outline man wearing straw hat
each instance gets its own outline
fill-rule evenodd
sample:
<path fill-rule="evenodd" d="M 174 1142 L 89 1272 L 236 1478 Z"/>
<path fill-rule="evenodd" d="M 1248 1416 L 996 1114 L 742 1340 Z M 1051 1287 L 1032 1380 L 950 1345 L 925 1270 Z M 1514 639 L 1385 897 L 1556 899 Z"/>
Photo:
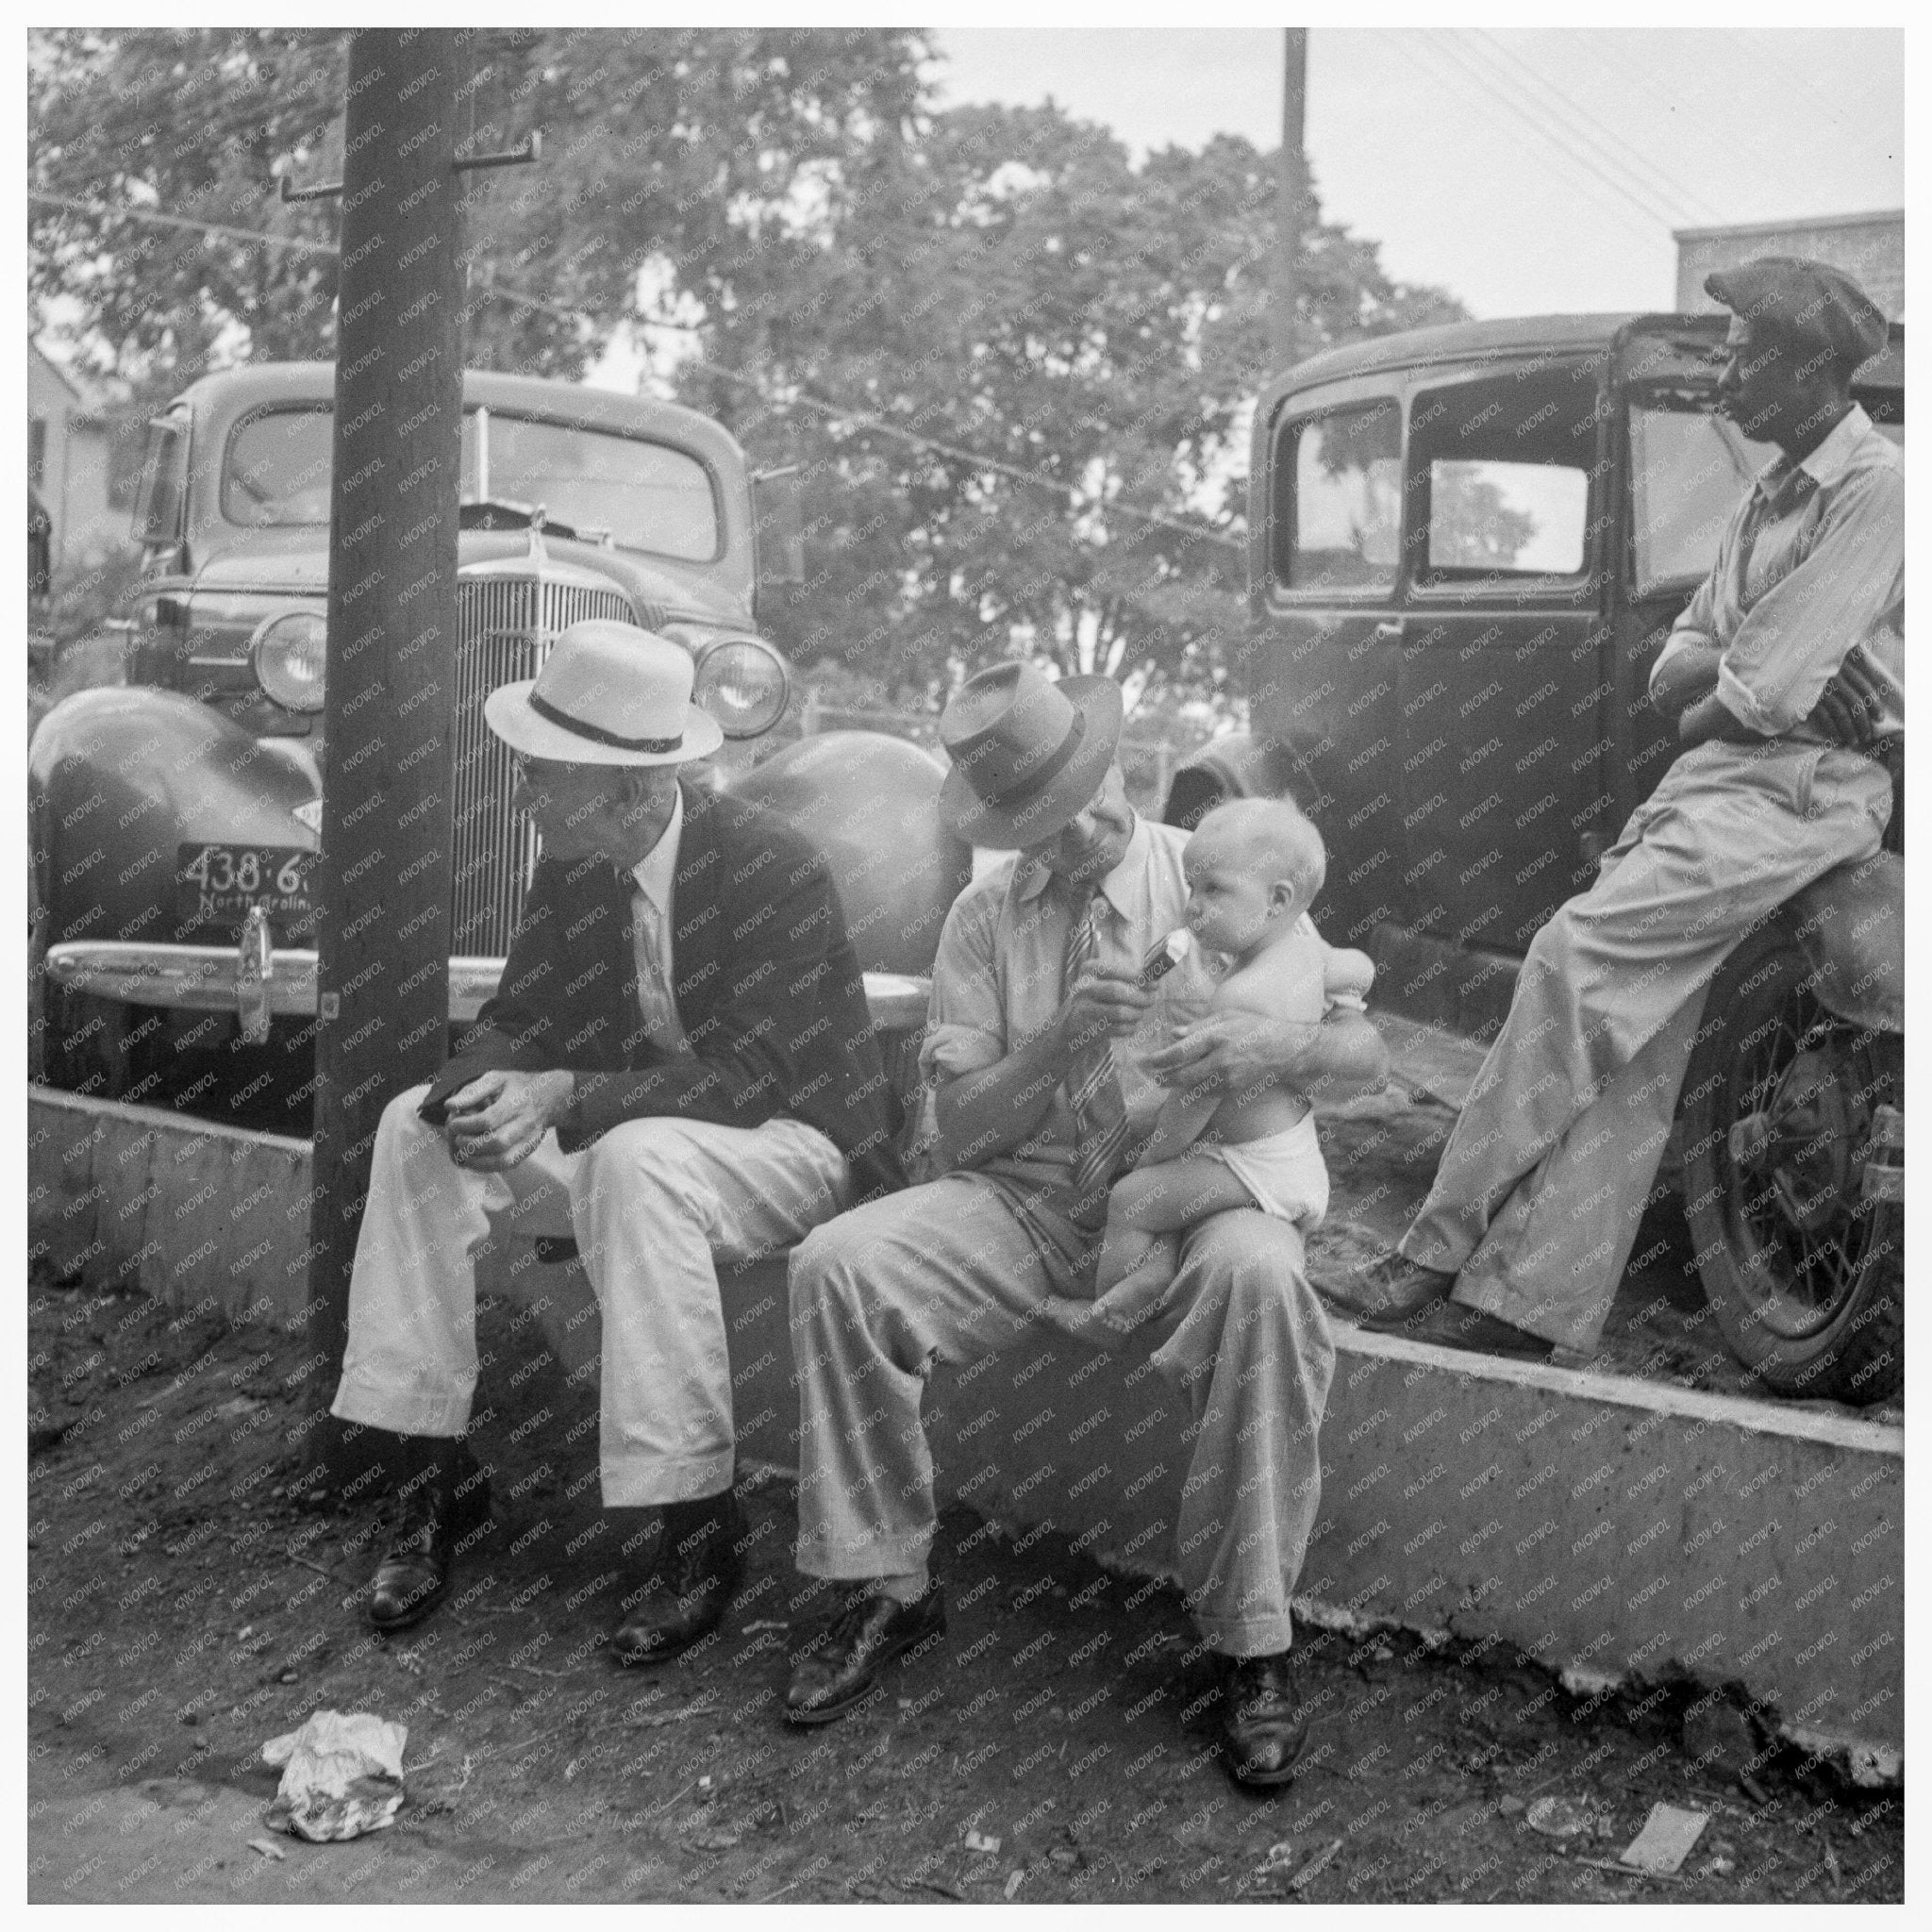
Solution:
<path fill-rule="evenodd" d="M 719 1266 L 770 1254 L 850 1204 L 897 1183 L 894 1115 L 835 885 L 818 850 L 762 808 L 680 783 L 679 767 L 718 748 L 720 726 L 691 703 L 692 659 L 676 643 L 622 623 L 581 622 L 561 633 L 537 678 L 493 691 L 484 708 L 490 730 L 514 753 L 517 786 L 543 842 L 526 907 L 480 1033 L 434 1082 L 402 1094 L 384 1111 L 352 1277 L 347 1344 L 334 1414 L 394 1435 L 406 1500 L 395 1540 L 375 1576 L 367 1614 L 380 1631 L 414 1624 L 446 1594 L 458 1539 L 488 1518 L 488 1491 L 461 1445 L 476 1378 L 475 1259 L 498 1234 L 574 1237 L 603 1312 L 601 1476 L 606 1507 L 662 1507 L 658 1568 L 632 1595 L 613 1646 L 622 1663 L 663 1662 L 715 1627 L 735 1588 L 744 1528 L 734 1496 L 733 1407 Z"/>
<path fill-rule="evenodd" d="M 954 904 L 939 945 L 922 1067 L 933 1082 L 946 1177 L 862 1208 L 817 1229 L 794 1254 L 791 1276 L 793 1343 L 801 1388 L 800 1568 L 854 1585 L 848 1605 L 797 1664 L 786 1701 L 793 1724 L 836 1719 L 870 1695 L 880 1665 L 943 1632 L 941 1588 L 926 1570 L 936 1522 L 920 1396 L 935 1359 L 961 1365 L 1043 1335 L 1034 1311 L 1090 1278 L 1108 1189 L 1151 1130 L 1167 1078 L 1235 1087 L 1264 1074 L 1290 1076 L 1302 1091 L 1379 1084 L 1386 1059 L 1374 1028 L 1358 1014 L 1304 1026 L 1215 1015 L 1184 1026 L 1187 994 L 1141 985 L 1142 957 L 1182 923 L 1189 891 L 1179 863 L 1186 834 L 1136 817 L 1116 762 L 1122 692 L 1104 676 L 1050 681 L 1029 664 L 1009 661 L 971 679 L 947 707 L 940 731 L 953 761 L 940 809 L 965 839 L 1018 855 L 983 874 Z M 1217 1214 L 1186 1234 L 1179 1272 L 1148 1327 L 1154 1366 L 1175 1398 L 1168 1437 L 1188 1471 L 1175 1531 L 1179 1572 L 1206 1648 L 1224 1657 L 1223 1729 L 1227 1768 L 1243 1783 L 1273 1787 L 1289 1779 L 1307 1727 L 1289 1667 L 1290 1600 L 1319 1504 L 1318 1434 L 1335 1357 L 1295 1225 L 1252 1209 Z"/>

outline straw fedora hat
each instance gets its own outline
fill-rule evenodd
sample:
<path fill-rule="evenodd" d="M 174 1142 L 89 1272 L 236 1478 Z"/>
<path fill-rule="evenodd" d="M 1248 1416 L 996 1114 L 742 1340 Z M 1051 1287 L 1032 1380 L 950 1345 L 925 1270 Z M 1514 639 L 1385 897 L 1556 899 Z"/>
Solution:
<path fill-rule="evenodd" d="M 1121 689 L 1109 678 L 1090 675 L 1050 680 L 1031 663 L 1011 659 L 968 679 L 948 704 L 940 722 L 940 737 L 952 763 L 940 793 L 939 813 L 955 831 L 974 844 L 994 849 L 1017 849 L 1041 842 L 1064 827 L 1096 794 L 1117 749 L 1124 709 Z"/>
<path fill-rule="evenodd" d="M 677 643 L 638 626 L 608 620 L 582 620 L 563 629 L 535 679 L 508 683 L 488 694 L 484 708 L 490 730 L 514 750 L 542 759 L 581 764 L 652 766 L 680 763 L 708 756 L 723 742 L 722 726 L 691 702 L 694 670 L 691 656 Z"/>

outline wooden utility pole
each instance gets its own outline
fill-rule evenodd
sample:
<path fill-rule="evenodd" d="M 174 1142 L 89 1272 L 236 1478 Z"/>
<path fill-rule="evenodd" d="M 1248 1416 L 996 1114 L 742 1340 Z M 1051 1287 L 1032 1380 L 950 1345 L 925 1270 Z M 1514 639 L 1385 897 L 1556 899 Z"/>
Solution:
<path fill-rule="evenodd" d="M 1277 192 L 1277 243 L 1274 285 L 1273 292 L 1271 340 L 1277 372 L 1296 360 L 1294 321 L 1296 291 L 1296 263 L 1300 233 L 1300 212 L 1304 194 L 1307 31 L 1305 27 L 1285 29 L 1283 96 L 1283 134 L 1278 161 Z"/>
<path fill-rule="evenodd" d="M 448 29 L 358 30 L 349 53 L 336 370 L 319 904 L 318 1065 L 308 1330 L 316 1407 L 326 1407 L 341 1366 L 350 1275 L 381 1110 L 398 1091 L 433 1074 L 446 1059 L 448 919 L 451 891 L 452 674 L 456 645 L 463 281 L 456 154 L 458 34 Z"/>

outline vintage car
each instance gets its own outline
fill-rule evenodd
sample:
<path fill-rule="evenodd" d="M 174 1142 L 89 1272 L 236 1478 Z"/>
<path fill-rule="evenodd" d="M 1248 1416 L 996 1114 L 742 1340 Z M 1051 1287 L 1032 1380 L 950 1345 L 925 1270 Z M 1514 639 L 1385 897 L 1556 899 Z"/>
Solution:
<path fill-rule="evenodd" d="M 1724 316 L 1555 316 L 1431 327 L 1334 349 L 1281 375 L 1260 396 L 1252 440 L 1250 596 L 1259 633 L 1244 670 L 1254 728 L 1178 774 L 1168 817 L 1185 823 L 1220 796 L 1288 791 L 1317 818 L 1330 847 L 1324 931 L 1368 947 L 1378 961 L 1377 1004 L 1482 1041 L 1500 1027 L 1526 944 L 1557 906 L 1592 878 L 1597 858 L 1675 756 L 1675 735 L 1646 703 L 1647 675 L 1670 625 L 1707 570 L 1726 517 L 1771 452 L 1712 410 Z M 1711 1022 L 1684 1084 L 1677 1133 L 1688 1217 L 1713 1314 L 1735 1350 L 1774 1388 L 1867 1402 L 1897 1392 L 1902 1371 L 1903 805 L 1875 862 L 1821 881 L 1732 955 L 1707 1004 Z M 1903 441 L 1903 329 L 1859 375 L 1857 395 L 1885 434 Z"/>
<path fill-rule="evenodd" d="M 151 426 L 133 520 L 145 564 L 133 607 L 123 618 L 126 683 L 73 694 L 44 716 L 29 746 L 29 789 L 40 1075 L 53 1085 L 301 1134 L 309 1131 L 317 956 L 308 885 L 321 821 L 319 741 L 325 724 L 333 368 L 318 363 L 242 367 L 196 381 Z M 788 702 L 788 666 L 757 626 L 761 606 L 803 575 L 792 476 L 755 477 L 730 434 L 689 408 L 559 383 L 471 372 L 464 381 L 456 690 L 451 1022 L 460 1028 L 494 989 L 536 857 L 533 830 L 512 807 L 509 756 L 483 729 L 481 700 L 496 684 L 532 675 L 559 629 L 581 617 L 623 618 L 663 633 L 693 653 L 696 699 L 722 723 L 727 741 L 699 778 L 763 798 L 819 841 L 838 875 L 875 1018 L 901 1030 L 923 1024 L 926 973 L 945 909 L 971 871 L 971 855 L 935 818 L 941 766 L 913 744 L 872 733 L 826 733 L 763 756 Z"/>

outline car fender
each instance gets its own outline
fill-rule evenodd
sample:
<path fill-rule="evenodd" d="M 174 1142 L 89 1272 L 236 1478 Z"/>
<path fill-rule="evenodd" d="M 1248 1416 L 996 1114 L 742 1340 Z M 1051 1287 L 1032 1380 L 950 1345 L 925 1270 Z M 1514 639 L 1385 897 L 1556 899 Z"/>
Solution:
<path fill-rule="evenodd" d="M 1782 914 L 1811 967 L 1814 995 L 1830 1012 L 1857 1026 L 1902 1035 L 1905 1029 L 1904 860 L 1901 854 L 1880 851 L 1867 859 L 1840 865 L 1818 878 L 1789 902 Z"/>
<path fill-rule="evenodd" d="M 78 692 L 53 708 L 42 720 L 29 744 L 28 774 L 32 851 L 49 944 L 78 939 L 175 942 L 189 937 L 177 924 L 175 903 L 178 845 L 215 841 L 314 850 L 317 837 L 294 813 L 318 794 L 304 760 L 238 727 L 217 711 L 173 691 L 113 686 Z"/>
<path fill-rule="evenodd" d="M 944 768 L 932 756 L 909 741 L 869 731 L 834 731 L 799 739 L 747 773 L 720 774 L 723 788 L 769 808 L 818 845 L 830 865 L 860 966 L 870 972 L 919 975 L 929 974 L 945 914 L 972 875 L 972 850 L 939 819 L 937 806 Z"/>

